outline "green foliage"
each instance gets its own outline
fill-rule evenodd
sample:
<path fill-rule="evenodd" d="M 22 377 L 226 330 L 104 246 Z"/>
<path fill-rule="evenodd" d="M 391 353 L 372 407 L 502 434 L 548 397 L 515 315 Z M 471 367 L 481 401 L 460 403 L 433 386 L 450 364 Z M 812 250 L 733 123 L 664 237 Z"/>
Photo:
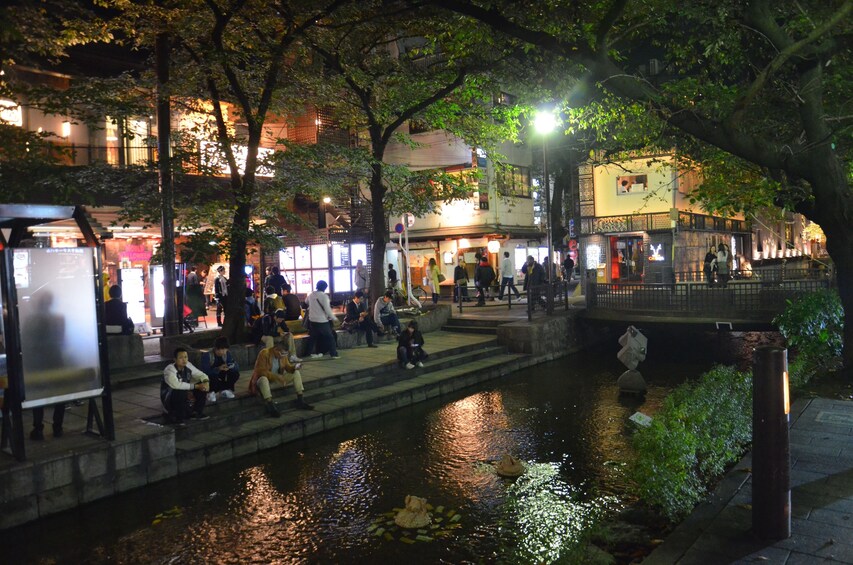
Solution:
<path fill-rule="evenodd" d="M 633 479 L 639 497 L 651 506 L 658 508 L 670 519 L 676 520 L 687 514 L 706 494 L 708 484 L 724 472 L 725 468 L 740 456 L 751 439 L 752 397 L 752 379 L 749 373 L 738 372 L 734 367 L 716 366 L 698 379 L 681 385 L 667 398 L 662 409 L 655 417 L 650 427 L 638 431 L 633 441 L 638 456 L 629 468 L 629 476 Z"/>
<path fill-rule="evenodd" d="M 788 303 L 785 311 L 773 320 L 786 340 L 788 346 L 796 350 L 796 357 L 789 364 L 789 378 L 792 387 L 806 384 L 815 374 L 839 366 L 843 343 L 844 313 L 839 296 L 835 290 L 822 290 L 817 292 L 806 294 Z"/>

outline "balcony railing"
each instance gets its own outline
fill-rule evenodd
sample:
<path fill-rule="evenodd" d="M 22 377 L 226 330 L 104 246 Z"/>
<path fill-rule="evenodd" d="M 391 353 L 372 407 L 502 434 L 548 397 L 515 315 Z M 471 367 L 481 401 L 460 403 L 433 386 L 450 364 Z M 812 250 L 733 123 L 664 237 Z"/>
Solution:
<path fill-rule="evenodd" d="M 642 231 L 658 231 L 672 229 L 670 212 L 632 214 L 581 218 L 581 233 L 585 235 L 611 233 L 622 233 Z M 678 228 L 694 231 L 719 231 L 735 233 L 750 233 L 749 227 L 746 221 L 678 211 Z"/>

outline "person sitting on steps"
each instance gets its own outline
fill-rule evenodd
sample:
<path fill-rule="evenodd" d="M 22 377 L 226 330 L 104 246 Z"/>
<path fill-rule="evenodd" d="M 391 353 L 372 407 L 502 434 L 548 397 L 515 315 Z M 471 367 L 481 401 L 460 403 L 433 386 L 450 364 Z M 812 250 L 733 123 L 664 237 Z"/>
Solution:
<path fill-rule="evenodd" d="M 399 336 L 401 331 L 400 323 L 393 304 L 393 292 L 389 290 L 381 297 L 376 301 L 373 314 L 374 322 L 390 328 L 395 336 Z M 380 335 L 384 335 L 383 331 Z"/>
<path fill-rule="evenodd" d="M 235 399 L 234 387 L 240 375 L 238 364 L 229 350 L 229 343 L 226 336 L 218 336 L 215 341 L 213 347 L 209 352 L 202 354 L 200 361 L 201 369 L 208 376 L 211 389 L 207 397 L 207 403 L 215 403 L 217 399 L 217 392 L 222 399 Z"/>
<path fill-rule="evenodd" d="M 259 392 L 265 404 L 265 409 L 270 417 L 280 417 L 280 412 L 272 398 L 270 387 L 270 380 L 285 386 L 292 382 L 297 395 L 296 408 L 312 411 L 313 407 L 304 401 L 303 396 L 304 388 L 300 371 L 301 363 L 294 364 L 289 361 L 286 354 L 286 347 L 280 339 L 268 347 L 259 352 L 249 386 L 249 393 L 256 396 Z"/>
<path fill-rule="evenodd" d="M 399 364 L 407 369 L 412 369 L 416 367 L 423 367 L 423 360 L 427 359 L 427 354 L 423 349 L 424 339 L 422 334 L 418 329 L 418 324 L 415 320 L 409 322 L 405 331 L 401 333 L 398 339 L 398 348 L 397 352 Z"/>
<path fill-rule="evenodd" d="M 174 362 L 165 368 L 160 393 L 161 402 L 166 412 L 166 420 L 172 423 L 182 424 L 184 420 L 192 417 L 199 420 L 204 420 L 210 418 L 204 414 L 206 398 L 209 387 L 209 379 L 207 375 L 188 362 L 188 353 L 186 349 L 179 347 L 174 351 Z"/>
<path fill-rule="evenodd" d="M 380 330 L 370 317 L 364 299 L 364 292 L 360 291 L 356 291 L 352 299 L 347 305 L 343 328 L 351 332 L 364 332 L 366 339 L 369 348 L 379 347 L 374 344 L 373 332 Z"/>

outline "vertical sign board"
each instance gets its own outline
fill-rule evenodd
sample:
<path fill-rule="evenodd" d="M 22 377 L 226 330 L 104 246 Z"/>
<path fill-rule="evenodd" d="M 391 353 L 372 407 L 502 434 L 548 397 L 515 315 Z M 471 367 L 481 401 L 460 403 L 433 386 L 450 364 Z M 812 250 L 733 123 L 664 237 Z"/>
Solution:
<path fill-rule="evenodd" d="M 95 248 L 32 248 L 11 250 L 18 319 L 18 327 L 14 328 L 20 338 L 24 392 L 25 399 L 21 408 L 29 408 L 102 395 L 103 387 L 98 336 L 96 295 Z"/>
<path fill-rule="evenodd" d="M 149 270 L 149 306 L 151 326 L 158 327 L 162 327 L 165 310 L 164 270 L 162 265 L 150 265 Z M 130 316 L 136 324 L 137 322 L 136 318 Z M 144 312 L 143 317 L 138 322 L 144 321 Z"/>
<path fill-rule="evenodd" d="M 119 282 L 122 292 L 122 300 L 127 303 L 127 308 L 128 316 L 133 320 L 134 324 L 141 324 L 146 322 L 145 309 L 145 298 L 143 274 L 143 268 L 125 268 L 119 270 Z"/>

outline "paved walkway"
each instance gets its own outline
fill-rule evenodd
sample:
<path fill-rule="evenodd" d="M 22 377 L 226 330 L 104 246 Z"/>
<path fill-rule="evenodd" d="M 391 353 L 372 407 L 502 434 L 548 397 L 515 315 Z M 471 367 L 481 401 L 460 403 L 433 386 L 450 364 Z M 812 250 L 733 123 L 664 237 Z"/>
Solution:
<path fill-rule="evenodd" d="M 792 406 L 790 440 L 791 445 L 792 537 L 778 541 L 757 539 L 751 532 L 752 517 L 751 500 L 751 454 L 746 456 L 727 475 L 706 503 L 698 507 L 643 563 L 648 565 L 669 564 L 690 565 L 699 564 L 750 563 L 760 562 L 786 565 L 820 563 L 853 563 L 853 402 L 818 399 L 799 400 Z"/>

